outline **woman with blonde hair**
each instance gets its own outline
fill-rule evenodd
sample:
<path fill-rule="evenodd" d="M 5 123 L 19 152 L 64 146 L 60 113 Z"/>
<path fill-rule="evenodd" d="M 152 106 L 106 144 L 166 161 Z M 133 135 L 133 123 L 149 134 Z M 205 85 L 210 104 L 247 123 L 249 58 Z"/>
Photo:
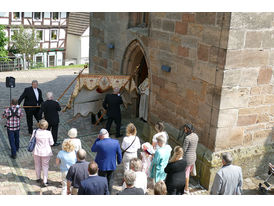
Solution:
<path fill-rule="evenodd" d="M 136 136 L 137 132 L 137 130 L 134 124 L 133 123 L 129 123 L 127 126 L 126 131 L 126 135 L 128 135 L 124 137 L 123 140 L 121 147 L 123 152 L 124 152 L 123 161 L 124 167 L 124 171 L 129 170 L 129 164 L 131 159 L 133 158 L 137 158 L 137 152 L 139 148 L 140 150 L 141 144 L 140 146 L 140 141 L 138 136 Z"/>
<path fill-rule="evenodd" d="M 44 187 L 48 186 L 47 185 L 48 171 L 50 158 L 53 154 L 52 153 L 51 147 L 54 143 L 53 137 L 51 132 L 47 130 L 48 126 L 48 122 L 45 120 L 40 120 L 38 126 L 39 124 L 39 129 L 33 131 L 32 138 L 35 136 L 36 138 L 36 143 L 33 152 L 35 169 L 36 173 L 37 180 L 36 181 L 43 184 L 41 185 Z M 42 183 L 41 174 L 41 170 L 43 170 L 43 183 Z"/>
<path fill-rule="evenodd" d="M 183 158 L 183 148 L 179 146 L 176 146 L 174 149 L 174 153 L 168 164 L 164 170 L 167 175 L 165 182 L 166 183 L 168 195 L 180 195 L 184 194 L 185 180 L 185 171 L 187 164 L 187 163 Z"/>
<path fill-rule="evenodd" d="M 66 140 L 68 141 L 64 141 L 62 145 L 62 150 L 58 152 L 56 160 L 56 164 L 57 166 L 60 165 L 61 176 L 62 182 L 62 195 L 66 195 L 67 193 L 67 183 L 66 176 L 68 171 L 70 167 L 71 166 L 76 163 L 77 159 L 76 154 L 74 149 L 75 149 L 73 142 L 70 140 Z"/>
<path fill-rule="evenodd" d="M 164 181 L 161 180 L 157 182 L 154 187 L 154 195 L 166 195 L 167 193 L 167 189 L 166 185 Z"/>

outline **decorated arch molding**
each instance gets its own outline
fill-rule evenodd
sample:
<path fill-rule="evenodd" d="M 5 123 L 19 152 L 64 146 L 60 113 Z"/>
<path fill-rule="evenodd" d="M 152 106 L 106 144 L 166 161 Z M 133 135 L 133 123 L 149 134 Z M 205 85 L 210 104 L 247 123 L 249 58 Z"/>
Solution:
<path fill-rule="evenodd" d="M 148 60 L 147 55 L 144 48 L 142 44 L 139 40 L 135 39 L 136 40 L 131 41 L 127 48 L 126 49 L 123 57 L 122 66 L 122 74 L 130 74 L 134 71 L 131 70 L 134 68 L 132 64 L 134 63 L 133 61 L 140 52 L 142 53 L 145 58 L 147 65 L 149 64 Z"/>

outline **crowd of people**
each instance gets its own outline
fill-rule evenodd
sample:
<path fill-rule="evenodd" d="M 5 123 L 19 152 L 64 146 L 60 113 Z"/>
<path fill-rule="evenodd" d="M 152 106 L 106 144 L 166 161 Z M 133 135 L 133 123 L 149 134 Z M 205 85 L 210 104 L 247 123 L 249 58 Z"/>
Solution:
<path fill-rule="evenodd" d="M 182 146 L 175 146 L 173 150 L 168 143 L 169 136 L 165 129 L 163 122 L 156 122 L 155 127 L 156 134 L 152 137 L 152 141 L 141 144 L 140 139 L 137 135 L 137 129 L 133 123 L 129 123 L 126 128 L 126 134 L 123 138 L 121 145 L 118 140 L 110 137 L 109 131 L 113 120 L 116 124 L 116 138 L 121 137 L 120 131 L 121 119 L 121 115 L 120 106 L 123 102 L 119 94 L 119 89 L 115 88 L 113 94 L 107 94 L 102 106 L 107 110 L 108 118 L 106 129 L 101 129 L 96 140 L 91 147 L 91 151 L 96 153 L 95 159 L 90 162 L 86 162 L 86 151 L 82 149 L 81 140 L 77 138 L 77 128 L 71 128 L 68 132 L 68 138 L 64 139 L 61 150 L 57 154 L 55 164 L 60 167 L 60 172 L 62 187 L 62 195 L 106 195 L 113 194 L 114 173 L 118 165 L 123 163 L 124 175 L 122 186 L 122 190 L 116 194 L 121 195 L 142 195 L 147 194 L 148 186 L 149 181 L 153 186 L 155 195 L 176 195 L 189 194 L 189 179 L 191 174 L 195 176 L 196 172 L 195 164 L 196 160 L 196 152 L 199 139 L 192 124 L 185 124 L 184 127 L 185 138 Z M 20 120 L 23 114 L 19 105 L 24 98 L 25 109 L 28 127 L 28 131 L 31 135 L 31 138 L 36 138 L 36 142 L 33 154 L 37 181 L 43 187 L 48 187 L 48 172 L 50 159 L 53 155 L 51 147 L 60 145 L 57 141 L 58 133 L 59 116 L 58 113 L 61 109 L 58 101 L 53 100 L 53 92 L 47 92 L 47 100 L 43 103 L 42 93 L 38 86 L 38 82 L 34 80 L 31 87 L 26 88 L 18 101 L 14 98 L 11 102 L 11 106 L 4 111 L 3 118 L 8 119 L 6 124 L 11 150 L 11 158 L 16 159 L 16 153 L 19 149 L 19 142 Z M 210 194 L 241 194 L 242 182 L 242 172 L 240 167 L 232 165 L 232 157 L 230 153 L 226 153 L 222 154 L 223 166 L 217 173 Z M 33 115 L 38 122 L 39 120 L 38 129 L 33 130 Z M 40 173 L 43 171 L 43 179 Z"/>

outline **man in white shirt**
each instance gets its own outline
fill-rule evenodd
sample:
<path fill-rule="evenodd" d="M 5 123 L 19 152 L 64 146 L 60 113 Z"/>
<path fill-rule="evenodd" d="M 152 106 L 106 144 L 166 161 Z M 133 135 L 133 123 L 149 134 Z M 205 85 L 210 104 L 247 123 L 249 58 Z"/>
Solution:
<path fill-rule="evenodd" d="M 32 86 L 30 87 L 25 88 L 24 91 L 18 100 L 18 102 L 19 106 L 24 99 L 24 106 L 33 106 L 35 107 L 25 108 L 25 109 L 27 121 L 28 129 L 29 134 L 32 134 L 33 128 L 33 115 L 37 121 L 37 122 L 41 119 L 41 115 L 40 117 L 39 112 L 40 108 L 36 106 L 40 106 L 43 101 L 42 94 L 41 90 L 38 87 L 38 82 L 37 80 L 33 80 L 32 82 Z"/>

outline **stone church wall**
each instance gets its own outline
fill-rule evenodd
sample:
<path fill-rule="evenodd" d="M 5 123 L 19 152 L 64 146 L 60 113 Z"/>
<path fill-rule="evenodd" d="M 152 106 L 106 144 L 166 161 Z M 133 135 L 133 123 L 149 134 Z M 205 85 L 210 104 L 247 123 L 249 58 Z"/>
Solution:
<path fill-rule="evenodd" d="M 163 120 L 171 137 L 169 144 L 173 145 L 178 144 L 177 138 L 179 130 L 186 122 L 190 122 L 195 126 L 199 139 L 197 166 L 198 177 L 202 185 L 209 189 L 217 170 L 221 167 L 220 153 L 224 151 L 231 151 L 235 159 L 235 163 L 243 167 L 243 172 L 246 177 L 264 172 L 265 167 L 264 163 L 273 159 L 273 97 L 273 68 L 274 60 L 273 44 L 274 28 L 273 13 L 199 13 L 149 13 L 148 26 L 144 28 L 129 28 L 130 13 L 92 13 L 91 22 L 90 61 L 90 72 L 104 71 L 106 73 L 124 74 L 130 72 L 125 70 L 124 65 L 129 51 L 127 50 L 132 41 L 137 40 L 142 48 L 148 67 L 148 75 L 150 83 L 149 118 L 150 126 L 144 125 L 142 134 L 150 139 L 154 132 L 152 126 L 157 120 Z M 170 73 L 160 69 L 163 65 L 171 67 Z M 115 48 L 108 48 L 108 44 L 113 44 Z"/>
<path fill-rule="evenodd" d="M 261 173 L 267 171 L 267 162 L 274 161 L 274 144 L 274 136 L 273 132 L 274 128 L 274 71 L 274 54 L 273 50 L 274 46 L 274 13 L 232 13 L 230 27 L 226 61 L 222 89 L 219 118 L 217 126 L 216 143 L 216 151 L 230 150 L 234 152 L 235 160 L 243 169 L 244 176 L 253 176 Z"/>

